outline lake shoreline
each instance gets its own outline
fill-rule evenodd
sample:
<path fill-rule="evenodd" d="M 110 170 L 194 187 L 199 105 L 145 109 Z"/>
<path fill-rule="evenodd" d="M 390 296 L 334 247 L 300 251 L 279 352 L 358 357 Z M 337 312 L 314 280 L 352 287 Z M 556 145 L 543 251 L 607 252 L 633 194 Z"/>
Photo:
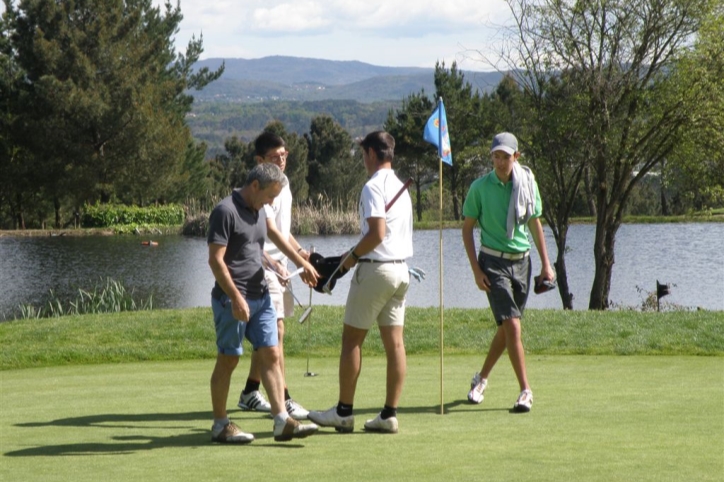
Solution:
<path fill-rule="evenodd" d="M 118 233 L 113 227 L 103 228 L 32 229 L 20 230 L 0 230 L 0 237 L 43 237 L 66 236 L 104 236 L 125 235 L 129 234 L 135 236 L 151 237 L 155 234 L 170 235 L 182 235 L 184 226 L 177 225 L 175 226 L 161 226 L 149 228 L 139 228 L 141 233 Z M 623 224 L 672 224 L 695 223 L 724 223 L 724 214 L 715 214 L 707 215 L 701 214 L 699 215 L 673 216 L 633 216 L 625 218 Z M 439 228 L 439 222 L 435 221 L 414 222 L 414 230 L 435 230 Z M 573 218 L 570 224 L 595 224 L 595 218 L 587 217 Z M 462 229 L 462 221 L 443 221 L 443 229 Z M 296 236 L 302 233 L 292 233 Z"/>
<path fill-rule="evenodd" d="M 0 312 L 9 312 L 23 303 L 37 306 L 45 302 L 50 289 L 58 296 L 76 296 L 78 288 L 92 288 L 101 275 L 122 282 L 143 298 L 153 294 L 154 306 L 170 308 L 205 306 L 214 280 L 208 265 L 208 249 L 205 238 L 178 234 L 122 236 L 46 236 L 0 237 Z M 724 236 L 724 223 L 689 223 L 685 224 L 644 224 L 622 225 L 617 235 L 616 258 L 609 299 L 618 307 L 640 308 L 656 288 L 656 281 L 672 285 L 671 293 L 661 303 L 696 308 L 724 310 L 721 295 L 724 279 L 720 264 L 712 262 L 720 256 L 721 240 Z M 458 229 L 442 230 L 442 249 L 438 230 L 417 230 L 413 234 L 414 253 L 409 264 L 429 273 L 425 282 L 413 283 L 408 293 L 408 306 L 440 305 L 440 285 L 446 292 L 442 304 L 447 308 L 488 307 L 488 300 L 475 285 Z M 590 224 L 571 225 L 566 261 L 569 285 L 573 287 L 575 312 L 586 307 L 595 267 L 592 248 L 596 227 Z M 353 235 L 297 236 L 299 243 L 325 256 L 341 254 L 358 241 L 358 233 Z M 315 293 L 318 303 L 344 305 L 352 277 L 340 278 L 332 296 Z M 561 301 L 555 292 L 529 298 L 527 308 L 560 308 Z M 549 256 L 556 257 L 557 250 L 550 228 L 543 227 Z M 295 277 L 292 288 L 306 300 L 308 289 Z M 533 273 L 540 269 L 538 256 L 531 256 Z M 88 234 L 88 230 L 76 230 L 80 234 Z M 440 268 L 440 254 L 445 258 Z"/>
<path fill-rule="evenodd" d="M 19 238 L 28 237 L 72 237 L 95 236 L 124 236 L 128 235 L 146 238 L 150 238 L 156 235 L 182 235 L 182 225 L 177 226 L 168 226 L 141 230 L 140 233 L 119 233 L 113 228 L 78 228 L 56 229 L 37 229 L 15 230 L 0 230 L 0 237 L 15 237 Z"/>

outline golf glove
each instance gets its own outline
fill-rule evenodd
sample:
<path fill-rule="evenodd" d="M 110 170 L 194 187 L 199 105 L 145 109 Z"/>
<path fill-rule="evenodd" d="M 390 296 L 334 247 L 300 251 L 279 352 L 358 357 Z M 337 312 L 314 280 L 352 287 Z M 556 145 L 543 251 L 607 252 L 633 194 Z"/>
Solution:
<path fill-rule="evenodd" d="M 425 279 L 426 273 L 425 271 L 420 268 L 413 267 L 409 267 L 408 271 L 411 277 L 415 278 L 418 282 L 420 282 Z"/>

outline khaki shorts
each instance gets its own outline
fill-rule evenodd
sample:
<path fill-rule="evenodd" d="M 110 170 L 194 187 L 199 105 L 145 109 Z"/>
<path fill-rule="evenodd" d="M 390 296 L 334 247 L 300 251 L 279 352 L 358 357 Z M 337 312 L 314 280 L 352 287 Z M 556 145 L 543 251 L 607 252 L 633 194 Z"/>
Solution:
<path fill-rule="evenodd" d="M 376 320 L 379 326 L 404 326 L 406 294 L 409 287 L 410 279 L 407 264 L 403 263 L 358 263 L 352 278 L 346 304 L 344 324 L 360 329 L 369 330 Z"/>
<path fill-rule="evenodd" d="M 265 269 L 265 277 L 273 305 L 277 313 L 277 319 L 283 319 L 292 316 L 294 311 L 294 301 L 292 295 L 287 288 L 281 285 L 276 274 L 272 271 Z"/>

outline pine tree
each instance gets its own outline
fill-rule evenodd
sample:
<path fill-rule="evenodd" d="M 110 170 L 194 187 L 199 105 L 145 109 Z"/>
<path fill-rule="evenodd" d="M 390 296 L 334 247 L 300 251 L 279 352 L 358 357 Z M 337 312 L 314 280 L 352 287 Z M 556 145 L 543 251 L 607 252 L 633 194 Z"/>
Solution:
<path fill-rule="evenodd" d="M 190 110 L 193 98 L 185 92 L 189 89 L 203 87 L 220 76 L 223 70 L 193 72 L 192 67 L 202 51 L 202 39 L 191 38 L 185 55 L 175 53 L 173 39 L 182 18 L 180 8 L 167 3 L 163 12 L 149 0 L 36 0 L 20 2 L 13 20 L 13 43 L 19 64 L 26 74 L 21 97 L 22 126 L 19 142 L 39 160 L 37 168 L 46 174 L 36 188 L 57 201 L 68 196 L 76 206 L 88 202 L 117 200 L 138 203 L 164 199 L 173 193 L 185 164 L 188 149 L 194 149 L 184 117 Z"/>

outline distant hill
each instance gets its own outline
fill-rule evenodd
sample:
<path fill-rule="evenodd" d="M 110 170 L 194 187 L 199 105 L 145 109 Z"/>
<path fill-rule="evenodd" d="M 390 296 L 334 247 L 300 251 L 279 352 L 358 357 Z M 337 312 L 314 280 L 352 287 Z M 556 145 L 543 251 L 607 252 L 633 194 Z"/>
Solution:
<path fill-rule="evenodd" d="M 223 59 L 213 58 L 200 61 L 196 64 L 199 68 L 206 67 L 216 69 L 223 62 L 227 63 L 223 78 L 229 80 L 253 80 L 268 81 L 288 85 L 299 83 L 318 83 L 330 86 L 348 84 L 378 76 L 423 74 L 433 69 L 406 67 L 385 67 L 372 65 L 357 61 L 334 61 L 318 59 L 281 56 L 271 56 L 258 59 Z"/>
<path fill-rule="evenodd" d="M 305 58 L 275 56 L 256 59 L 208 59 L 198 62 L 194 67 L 215 70 L 224 62 L 225 70 L 221 78 L 199 91 L 190 91 L 195 99 L 193 111 L 186 119 L 194 137 L 207 143 L 209 157 L 222 152 L 224 141 L 233 135 L 250 142 L 271 120 L 283 121 L 288 131 L 302 135 L 308 131 L 311 120 L 318 115 L 330 115 L 354 137 L 382 127 L 390 110 L 399 109 L 404 98 L 423 89 L 431 98 L 435 93 L 433 68 L 399 67 L 382 67 L 355 61 L 334 61 Z M 465 78 L 474 87 L 485 93 L 495 87 L 502 78 L 502 73 L 463 71 Z"/>
<path fill-rule="evenodd" d="M 277 56 L 254 59 L 208 59 L 198 62 L 195 67 L 217 69 L 224 61 L 225 71 L 221 78 L 199 92 L 190 92 L 198 102 L 237 102 L 244 103 L 274 100 L 309 101 L 328 100 L 354 100 L 365 103 L 388 100 L 400 101 L 405 97 L 422 89 L 432 95 L 434 91 L 434 69 L 430 68 L 377 66 L 356 61 L 333 61 L 317 59 Z M 502 73 L 462 71 L 466 79 L 481 91 L 486 91 L 496 86 L 502 77 Z"/>

